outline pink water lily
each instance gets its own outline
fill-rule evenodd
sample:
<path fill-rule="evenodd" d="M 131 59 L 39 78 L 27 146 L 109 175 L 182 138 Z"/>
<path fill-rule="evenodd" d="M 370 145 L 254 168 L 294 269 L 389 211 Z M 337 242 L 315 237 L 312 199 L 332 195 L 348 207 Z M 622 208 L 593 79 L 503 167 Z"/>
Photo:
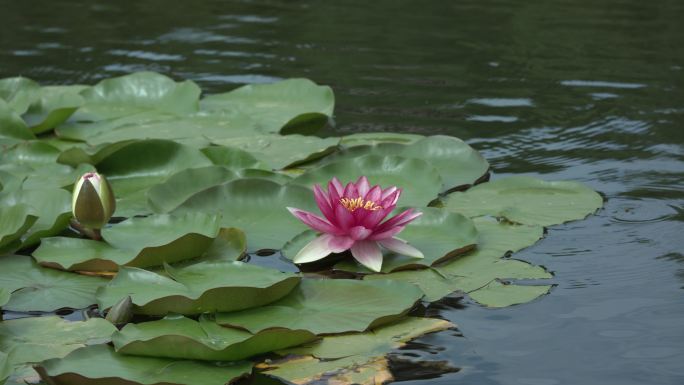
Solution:
<path fill-rule="evenodd" d="M 417 258 L 423 258 L 423 254 L 405 241 L 395 237 L 410 222 L 419 217 L 422 213 L 408 209 L 382 222 L 394 210 L 402 191 L 394 186 L 384 189 L 379 186 L 371 186 L 367 178 L 363 176 L 354 183 L 349 183 L 345 186 L 335 177 L 329 182 L 327 193 L 318 185 L 314 185 L 314 194 L 316 202 L 324 218 L 313 213 L 295 208 L 288 207 L 289 211 L 308 226 L 322 234 L 301 249 L 294 259 L 294 263 L 305 263 L 319 260 L 333 253 L 340 253 L 350 249 L 352 255 L 359 263 L 376 272 L 380 271 L 383 258 L 381 246 L 396 253 Z"/>

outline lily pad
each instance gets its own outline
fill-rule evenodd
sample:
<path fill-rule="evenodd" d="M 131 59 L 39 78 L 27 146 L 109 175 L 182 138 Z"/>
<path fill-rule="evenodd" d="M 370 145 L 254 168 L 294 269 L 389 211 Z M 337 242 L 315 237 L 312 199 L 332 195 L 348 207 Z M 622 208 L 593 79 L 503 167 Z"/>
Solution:
<path fill-rule="evenodd" d="M 253 334 L 243 330 L 223 327 L 203 314 L 198 322 L 182 316 L 169 316 L 161 320 L 136 324 L 129 324 L 113 336 L 114 345 L 118 353 L 154 357 L 161 357 L 218 361 L 235 361 L 245 359 L 252 356 L 298 345 L 316 339 L 315 335 L 305 330 L 292 330 L 280 328 L 266 330 Z"/>
<path fill-rule="evenodd" d="M 337 147 L 339 143 L 339 138 L 329 138 L 323 139 L 311 136 L 293 135 L 282 136 L 278 135 L 255 135 L 257 136 L 240 137 L 214 141 L 215 144 L 227 146 L 233 146 L 247 151 L 274 170 L 278 170 L 314 160 L 324 156 L 334 151 Z"/>
<path fill-rule="evenodd" d="M 286 297 L 279 301 L 270 305 L 238 312 L 216 314 L 217 323 L 246 329 L 253 333 L 270 328 L 281 327 L 292 329 L 305 329 L 317 334 L 337 333 L 366 330 L 395 320 L 407 313 L 422 296 L 422 292 L 414 285 L 390 281 L 367 281 L 336 279 L 304 279 L 298 287 Z"/>
<path fill-rule="evenodd" d="M 292 237 L 307 228 L 289 213 L 285 207 L 296 207 L 306 210 L 314 210 L 316 206 L 313 197 L 313 192 L 305 187 L 294 185 L 281 185 L 272 181 L 257 179 L 241 179 L 210 188 L 194 195 L 184 202 L 176 211 L 181 212 L 196 211 L 218 213 L 222 213 L 222 225 L 240 228 L 247 234 L 248 251 L 256 251 L 262 249 L 279 249 Z"/>
<path fill-rule="evenodd" d="M 218 215 L 198 213 L 187 213 L 183 215 L 173 215 L 163 214 L 140 218 L 131 218 L 102 230 L 102 236 L 107 243 L 83 239 L 62 237 L 46 238 L 33 254 L 37 261 L 43 264 L 70 270 L 101 271 L 115 271 L 121 266 L 133 266 L 140 267 L 159 266 L 166 262 L 171 263 L 197 257 L 209 249 L 220 230 Z"/>
<path fill-rule="evenodd" d="M 550 285 L 518 285 L 504 284 L 498 281 L 493 281 L 485 286 L 468 294 L 472 299 L 482 304 L 485 304 L 490 307 L 506 307 L 529 302 L 539 297 L 548 293 L 551 287 Z"/>
<path fill-rule="evenodd" d="M 187 314 L 196 314 L 215 311 L 234 311 L 267 304 L 277 300 L 288 294 L 297 284 L 301 278 L 294 275 L 239 262 L 207 261 L 176 269 L 166 265 L 165 269 L 169 277 L 137 268 L 123 267 L 111 282 L 97 291 L 97 298 L 101 309 L 109 308 L 126 296 L 131 296 L 135 312 L 139 314 L 156 315 L 165 315 L 170 313 Z"/>
<path fill-rule="evenodd" d="M 361 176 L 365 175 L 373 185 L 379 185 L 383 187 L 398 186 L 403 189 L 400 201 L 403 205 L 420 207 L 425 206 L 436 198 L 441 190 L 442 181 L 436 169 L 424 160 L 412 158 L 405 158 L 397 156 L 368 155 L 331 163 L 308 171 L 296 178 L 292 183 L 306 186 L 312 188 L 314 184 L 325 185 L 335 176 L 343 182 L 355 181 Z"/>
<path fill-rule="evenodd" d="M 449 321 L 427 318 L 409 317 L 403 320 L 367 332 L 328 336 L 310 345 L 279 351 L 283 355 L 288 354 L 287 358 L 257 365 L 258 369 L 263 369 L 263 374 L 279 378 L 297 384 L 306 384 L 325 378 L 328 384 L 342 383 L 371 384 L 384 383 L 392 379 L 384 355 L 405 345 L 408 341 L 429 333 L 445 330 L 454 327 Z"/>
<path fill-rule="evenodd" d="M 569 181 L 555 181 L 551 182 L 525 176 L 515 176 L 484 183 L 474 187 L 465 192 L 458 192 L 448 195 L 444 200 L 444 205 L 447 209 L 472 217 L 487 215 L 502 217 L 514 223 L 548 226 L 584 218 L 602 207 L 603 199 L 599 194 L 580 183 Z"/>
<path fill-rule="evenodd" d="M 489 302 L 490 296 L 478 296 L 477 291 L 501 279 L 547 279 L 553 277 L 544 268 L 521 261 L 512 259 L 502 259 L 509 252 L 514 252 L 532 245 L 543 236 L 543 228 L 539 226 L 516 225 L 498 222 L 489 218 L 476 218 L 475 223 L 479 233 L 479 239 L 477 249 L 459 258 L 428 270 L 399 272 L 384 275 L 382 279 L 389 279 L 412 283 L 418 285 L 426 295 L 427 301 L 435 301 L 456 291 L 472 294 L 472 298 L 484 305 L 493 307 L 506 301 L 505 296 L 510 295 L 513 302 L 520 298 L 514 287 L 505 292 L 499 291 L 503 296 L 494 302 Z M 529 293 L 545 293 L 551 287 L 548 285 L 540 285 L 532 289 L 522 289 Z M 368 275 L 363 280 L 375 280 L 378 276 Z"/>
<path fill-rule="evenodd" d="M 32 140 L 22 142 L 15 145 L 8 149 L 3 150 L 0 154 L 0 164 L 26 165 L 34 168 L 55 163 L 56 160 L 60 153 L 59 149 L 43 141 Z"/>
<path fill-rule="evenodd" d="M 3 321 L 0 325 L 0 350 L 8 353 L 11 363 L 16 366 L 29 363 L 37 363 L 47 359 L 63 357 L 74 350 L 87 345 L 100 344 L 109 342 L 112 334 L 117 330 L 111 323 L 99 318 L 93 318 L 86 321 L 73 322 L 64 320 L 56 316 L 25 318 Z"/>
<path fill-rule="evenodd" d="M 0 255 L 2 255 L 2 251 L 11 248 L 20 246 L 21 242 L 20 237 L 29 230 L 38 218 L 33 214 L 34 208 L 24 204 L 15 204 L 17 205 L 6 207 L 0 207 Z"/>
<path fill-rule="evenodd" d="M 201 257 L 201 261 L 236 261 L 242 259 L 246 252 L 246 236 L 242 230 L 235 228 L 222 228 L 217 236 L 207 250 Z"/>
<path fill-rule="evenodd" d="M 24 204 L 31 207 L 31 214 L 38 218 L 22 237 L 22 248 L 32 245 L 40 241 L 40 238 L 55 235 L 66 228 L 71 217 L 71 194 L 62 189 L 52 188 L 46 188 L 39 190 L 19 190 L 6 195 L 0 195 L 0 205 L 13 207 L 17 205 Z"/>
<path fill-rule="evenodd" d="M 212 161 L 215 165 L 225 166 L 234 170 L 241 169 L 261 169 L 266 167 L 263 163 L 258 160 L 250 153 L 241 149 L 236 148 L 229 146 L 223 146 L 213 145 L 202 149 L 203 154 Z"/>
<path fill-rule="evenodd" d="M 81 309 L 96 303 L 95 294 L 97 288 L 106 284 L 108 280 L 103 278 L 87 276 L 64 272 L 38 266 L 30 257 L 24 256 L 13 255 L 0 257 L 0 287 L 12 293 L 11 299 L 2 307 L 6 310 L 29 312 L 33 311 L 52 311 L 63 308 Z"/>
<path fill-rule="evenodd" d="M 0 99 L 0 138 L 9 138 L 18 141 L 35 139 L 35 135 L 31 132 L 25 123 L 21 118 L 4 100 Z"/>
<path fill-rule="evenodd" d="M 40 90 L 40 85 L 32 80 L 24 77 L 0 78 L 0 100 L 4 100 L 9 107 L 16 113 L 20 115 L 26 112 L 32 103 L 39 98 Z"/>
<path fill-rule="evenodd" d="M 199 107 L 200 88 L 193 81 L 176 82 L 161 74 L 150 72 L 140 72 L 103 80 L 94 86 L 82 91 L 81 95 L 84 99 L 84 104 L 74 116 L 74 120 L 85 121 L 96 121 L 130 115 L 151 110 L 177 115 L 186 115 L 197 111 Z"/>
<path fill-rule="evenodd" d="M 359 133 L 343 136 L 340 144 L 347 148 L 355 146 L 374 145 L 381 143 L 411 144 L 425 137 L 423 135 L 388 132 L 376 132 L 374 133 Z"/>
<path fill-rule="evenodd" d="M 9 301 L 11 297 L 11 290 L 7 289 L 3 287 L 0 287 L 0 308 L 9 302 Z"/>
<path fill-rule="evenodd" d="M 384 257 L 381 272 L 386 273 L 394 271 L 429 267 L 471 250 L 478 243 L 478 233 L 473 221 L 463 215 L 452 213 L 443 209 L 424 207 L 415 210 L 424 213 L 411 223 L 397 236 L 411 244 L 424 254 L 424 258 L 420 259 L 389 253 Z M 372 271 L 350 259 L 335 264 L 335 269 L 345 271 L 368 274 L 373 273 Z"/>
<path fill-rule="evenodd" d="M 330 87 L 317 85 L 308 79 L 290 79 L 270 84 L 263 84 L 247 85 L 223 94 L 210 95 L 202 99 L 201 104 L 202 110 L 214 113 L 219 112 L 238 113 L 252 118 L 254 130 L 261 133 L 277 133 L 290 134 L 294 133 L 307 134 L 314 133 L 324 125 L 332 114 L 334 106 L 334 94 Z"/>
<path fill-rule="evenodd" d="M 219 363 L 133 356 L 123 355 L 115 353 L 113 348 L 106 345 L 97 345 L 78 349 L 62 359 L 54 359 L 43 362 L 37 369 L 43 379 L 49 383 L 64 384 L 79 384 L 104 385 L 118 383 L 148 385 L 224 385 L 249 374 L 252 369 L 252 362 Z"/>
<path fill-rule="evenodd" d="M 8 358 L 7 354 L 1 351 L 0 352 L 0 385 L 3 385 L 12 372 L 12 368 Z"/>
<path fill-rule="evenodd" d="M 49 131 L 68 120 L 71 115 L 85 102 L 80 93 L 89 87 L 88 86 L 76 85 L 71 86 L 52 86 L 42 87 L 39 92 L 39 97 L 29 108 L 23 117 L 27 124 L 31 127 L 31 131 L 37 134 L 43 133 Z"/>

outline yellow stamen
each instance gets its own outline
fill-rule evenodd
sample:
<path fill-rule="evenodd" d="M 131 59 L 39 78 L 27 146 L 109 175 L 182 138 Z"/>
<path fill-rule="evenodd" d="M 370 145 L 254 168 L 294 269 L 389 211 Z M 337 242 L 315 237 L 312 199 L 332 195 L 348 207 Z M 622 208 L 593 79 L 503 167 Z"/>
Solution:
<path fill-rule="evenodd" d="M 371 211 L 376 211 L 384 208 L 371 200 L 365 201 L 360 197 L 354 199 L 348 198 L 341 198 L 340 202 L 348 211 L 352 212 L 359 208 L 363 208 L 363 209 Z"/>

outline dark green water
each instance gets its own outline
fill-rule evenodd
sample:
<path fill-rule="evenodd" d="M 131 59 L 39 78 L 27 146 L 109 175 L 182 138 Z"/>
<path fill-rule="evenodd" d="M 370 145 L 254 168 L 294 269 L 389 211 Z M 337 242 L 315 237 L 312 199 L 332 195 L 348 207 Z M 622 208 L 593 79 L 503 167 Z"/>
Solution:
<path fill-rule="evenodd" d="M 87 83 L 137 70 L 152 70 L 197 81 L 208 92 L 225 91 L 245 82 L 265 82 L 290 77 L 307 77 L 335 88 L 337 133 L 388 131 L 458 135 L 488 157 L 497 176 L 511 173 L 583 181 L 607 196 L 606 208 L 588 220 L 550 228 L 547 239 L 517 255 L 556 273 L 552 293 L 531 303 L 499 310 L 485 309 L 468 301 L 444 301 L 429 308 L 427 313 L 457 322 L 463 337 L 450 332 L 426 336 L 392 357 L 396 376 L 413 384 L 503 384 L 507 385 L 606 384 L 684 384 L 684 89 L 684 4 L 681 0 L 411 1 L 197 1 L 179 5 L 166 1 L 121 1 L 117 2 L 53 1 L 0 1 L 0 77 L 24 75 L 46 84 Z M 445 374 L 433 361 L 441 361 L 461 371 Z"/>

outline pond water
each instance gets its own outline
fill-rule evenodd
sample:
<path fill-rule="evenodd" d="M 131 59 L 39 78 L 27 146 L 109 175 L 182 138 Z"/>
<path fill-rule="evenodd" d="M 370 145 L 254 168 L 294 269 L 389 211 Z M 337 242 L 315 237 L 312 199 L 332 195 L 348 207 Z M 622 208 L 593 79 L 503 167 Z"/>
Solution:
<path fill-rule="evenodd" d="M 306 77 L 334 88 L 337 100 L 334 133 L 387 131 L 458 136 L 482 152 L 492 164 L 495 176 L 524 173 L 548 179 L 569 179 L 582 181 L 606 195 L 606 207 L 590 219 L 550 228 L 546 239 L 515 256 L 544 266 L 555 274 L 553 291 L 534 302 L 497 310 L 487 309 L 467 300 L 446 299 L 425 310 L 427 314 L 456 322 L 461 330 L 427 335 L 393 356 L 392 363 L 397 378 L 411 384 L 512 384 L 516 385 L 597 384 L 684 384 L 684 208 L 684 2 L 677 0 L 650 2 L 635 0 L 457 1 L 353 1 L 320 3 L 311 1 L 200 1 L 180 5 L 161 0 L 104 2 L 54 1 L 4 2 L 0 18 L 0 77 L 25 75 L 45 84 L 88 83 L 134 71 L 151 70 L 196 81 L 207 92 L 225 91 L 246 82 L 267 82 L 289 77 Z"/>

